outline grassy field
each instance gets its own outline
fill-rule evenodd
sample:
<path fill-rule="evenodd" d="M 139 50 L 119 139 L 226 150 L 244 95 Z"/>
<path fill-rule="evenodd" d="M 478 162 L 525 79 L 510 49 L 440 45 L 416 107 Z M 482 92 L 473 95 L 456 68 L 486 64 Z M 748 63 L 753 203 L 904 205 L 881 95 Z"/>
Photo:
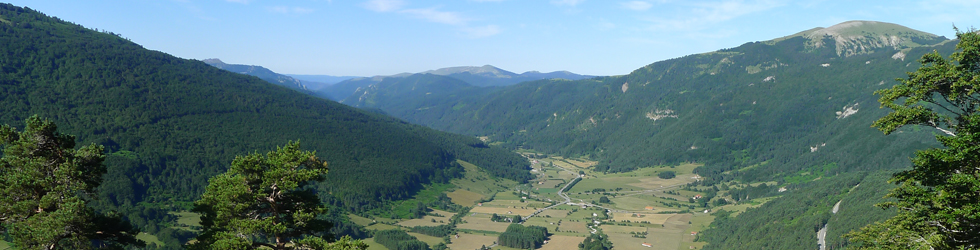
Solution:
<path fill-rule="evenodd" d="M 406 227 L 423 226 L 435 226 L 448 224 L 450 220 L 455 214 L 450 212 L 438 210 L 433 210 L 433 213 L 441 215 L 443 217 L 427 215 L 421 218 L 408 220 L 397 223 L 398 225 Z"/>
<path fill-rule="evenodd" d="M 484 198 L 488 198 L 499 192 L 510 189 L 519 184 L 515 181 L 493 177 L 477 166 L 461 160 L 456 161 L 465 168 L 464 177 L 452 180 L 451 183 L 455 186 L 457 190 L 468 191 L 453 194 L 450 198 L 452 198 L 454 203 L 465 206 L 472 206 L 478 200 Z"/>
<path fill-rule="evenodd" d="M 539 250 L 560 250 L 577 249 L 579 243 L 582 243 L 585 239 L 585 237 L 570 236 L 558 235 L 551 235 L 548 243 L 543 245 Z"/>
<path fill-rule="evenodd" d="M 148 245 L 153 244 L 155 244 L 159 246 L 163 246 L 164 244 L 163 242 L 159 240 L 157 236 L 141 232 L 137 234 L 136 238 L 143 241 Z M 7 249 L 4 245 L 3 243 L 7 243 L 5 242 L 1 243 L 0 244 L 0 250 Z"/>
<path fill-rule="evenodd" d="M 499 232 L 504 232 L 510 223 L 502 222 L 495 222 L 491 221 L 489 217 L 466 216 L 462 219 L 467 223 L 457 224 L 457 228 L 464 229 Z"/>
<path fill-rule="evenodd" d="M 420 241 L 424 242 L 430 246 L 434 246 L 444 241 L 441 237 L 437 237 L 416 233 L 409 232 L 408 234 L 414 236 L 420 240 Z"/>
<path fill-rule="evenodd" d="M 173 228 L 177 229 L 181 229 L 194 232 L 198 232 L 201 225 L 200 224 L 201 220 L 200 218 L 200 214 L 192 212 L 186 211 L 180 212 L 169 212 L 169 214 L 174 215 L 178 217 L 177 221 Z"/>
<path fill-rule="evenodd" d="M 451 198 L 453 203 L 463 206 L 472 206 L 485 197 L 483 194 L 481 194 L 467 190 L 463 189 L 458 189 L 446 194 L 450 198 Z"/>
<path fill-rule="evenodd" d="M 452 243 L 448 245 L 451 249 L 463 249 L 467 250 L 480 248 L 482 246 L 489 246 L 493 244 L 497 239 L 497 235 L 483 235 L 477 234 L 459 233 L 460 238 L 451 237 L 451 241 Z"/>
<path fill-rule="evenodd" d="M 358 225 L 363 226 L 367 226 L 373 223 L 373 219 L 367 218 L 352 214 L 348 214 L 350 221 Z"/>
<path fill-rule="evenodd" d="M 433 183 L 435 184 L 428 185 L 417 193 L 414 198 L 396 202 L 392 210 L 400 218 L 411 218 L 411 210 L 415 208 L 418 203 L 427 204 L 437 200 L 440 194 L 447 193 L 455 187 L 451 184 L 447 184 Z"/>
<path fill-rule="evenodd" d="M 366 239 L 361 240 L 368 245 L 368 250 L 388 250 L 387 248 L 380 244 L 374 241 L 373 238 L 370 238 Z"/>

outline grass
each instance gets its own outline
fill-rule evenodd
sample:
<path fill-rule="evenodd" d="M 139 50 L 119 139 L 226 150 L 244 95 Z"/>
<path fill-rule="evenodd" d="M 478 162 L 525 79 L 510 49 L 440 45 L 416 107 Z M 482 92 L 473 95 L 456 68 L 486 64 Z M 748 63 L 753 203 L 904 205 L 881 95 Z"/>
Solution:
<path fill-rule="evenodd" d="M 369 218 L 363 217 L 353 214 L 348 214 L 350 221 L 358 225 L 363 226 L 368 226 L 372 224 L 373 220 Z"/>
<path fill-rule="evenodd" d="M 461 160 L 456 160 L 464 169 L 464 177 L 452 180 L 451 183 L 459 190 L 463 190 L 478 194 L 482 197 L 475 199 L 477 200 L 481 198 L 488 198 L 499 192 L 510 189 L 518 184 L 516 181 L 493 177 L 477 166 Z M 464 204 L 467 202 L 461 201 L 458 204 L 465 206 L 472 206 L 473 203 Z M 454 203 L 458 202 L 454 198 Z"/>
<path fill-rule="evenodd" d="M 159 240 L 157 236 L 141 232 L 135 237 L 139 240 L 145 241 L 147 245 L 155 244 L 159 246 L 161 246 L 166 245 L 161 241 Z M 0 249 L 6 249 L 1 245 L 0 244 Z"/>
<path fill-rule="evenodd" d="M 576 249 L 578 248 L 578 244 L 584 241 L 585 237 L 570 236 L 560 235 L 552 235 L 549 239 L 549 243 L 542 246 L 539 250 L 557 250 Z"/>
<path fill-rule="evenodd" d="M 497 235 L 484 235 L 480 234 L 460 233 L 460 238 L 451 237 L 451 241 L 452 243 L 448 246 L 452 249 L 477 249 L 483 246 L 489 246 L 493 244 L 493 242 L 497 240 Z"/>
<path fill-rule="evenodd" d="M 12 249 L 10 250 L 14 249 L 12 245 L 8 242 L 1 240 L 0 241 L 0 250 L 5 250 Z"/>
<path fill-rule="evenodd" d="M 437 237 L 416 233 L 409 232 L 408 234 L 413 236 L 417 238 L 421 241 L 424 242 L 430 246 L 434 246 L 444 241 L 441 237 Z"/>
<path fill-rule="evenodd" d="M 366 244 L 368 245 L 368 250 L 388 250 L 387 248 L 380 244 L 376 242 L 375 242 L 373 238 L 370 238 L 366 239 L 361 240 Z"/>
<path fill-rule="evenodd" d="M 199 231 L 201 219 L 200 218 L 200 214 L 192 212 L 186 211 L 182 211 L 180 212 L 169 212 L 169 214 L 174 215 L 178 217 L 176 224 L 172 228 L 185 230 L 195 232 Z"/>
<path fill-rule="evenodd" d="M 435 184 L 428 185 L 417 193 L 413 198 L 394 203 L 392 211 L 400 218 L 411 218 L 411 210 L 417 206 L 417 203 L 428 204 L 437 200 L 440 194 L 446 193 L 454 187 L 454 185 L 442 183 L 433 183 Z"/>
<path fill-rule="evenodd" d="M 755 199 L 748 201 L 743 201 L 737 204 L 732 204 L 719 207 L 715 208 L 716 211 L 722 209 L 732 212 L 732 216 L 736 216 L 744 212 L 749 208 L 759 207 L 767 202 L 779 197 L 778 195 L 774 197 L 768 197 Z"/>

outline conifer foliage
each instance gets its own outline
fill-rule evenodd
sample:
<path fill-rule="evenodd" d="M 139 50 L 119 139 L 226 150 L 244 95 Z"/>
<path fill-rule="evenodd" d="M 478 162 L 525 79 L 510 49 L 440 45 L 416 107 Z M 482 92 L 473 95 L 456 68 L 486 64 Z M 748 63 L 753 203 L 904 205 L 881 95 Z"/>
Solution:
<path fill-rule="evenodd" d="M 327 213 L 325 206 L 309 187 L 315 182 L 324 180 L 327 173 L 327 164 L 316 157 L 315 152 L 301 151 L 299 142 L 290 142 L 263 156 L 257 153 L 236 157 L 227 172 L 211 178 L 204 194 L 195 204 L 195 211 L 202 214 L 203 231 L 193 249 L 254 249 L 266 247 L 278 250 L 287 249 L 366 249 L 363 243 L 351 243 L 349 238 L 343 238 L 340 243 L 328 244 L 329 235 L 324 233 L 331 227 L 330 223 L 318 217 Z"/>
<path fill-rule="evenodd" d="M 848 235 L 862 247 L 877 249 L 973 249 L 980 248 L 980 91 L 980 37 L 974 29 L 967 32 L 956 32 L 959 39 L 956 52 L 947 60 L 936 52 L 924 55 L 920 61 L 924 65 L 892 88 L 879 91 L 881 105 L 894 110 L 886 116 L 875 122 L 874 126 L 889 134 L 906 125 L 918 125 L 932 127 L 939 130 L 936 137 L 943 147 L 918 151 L 913 159 L 913 168 L 893 175 L 892 181 L 899 185 L 885 197 L 896 197 L 897 201 L 878 204 L 884 208 L 898 208 L 899 214 L 883 222 L 872 224 Z"/>
<path fill-rule="evenodd" d="M 22 249 L 67 249 L 120 248 L 125 245 L 144 245 L 134 237 L 139 231 L 116 215 L 99 215 L 85 204 L 100 184 L 106 170 L 102 163 L 104 159 L 103 146 L 92 144 L 75 150 L 75 136 L 57 133 L 57 127 L 54 123 L 32 115 L 26 122 L 26 127 L 22 133 L 7 125 L 0 127 L 0 145 L 3 149 L 3 156 L 0 160 L 0 232 L 11 235 L 16 247 Z"/>

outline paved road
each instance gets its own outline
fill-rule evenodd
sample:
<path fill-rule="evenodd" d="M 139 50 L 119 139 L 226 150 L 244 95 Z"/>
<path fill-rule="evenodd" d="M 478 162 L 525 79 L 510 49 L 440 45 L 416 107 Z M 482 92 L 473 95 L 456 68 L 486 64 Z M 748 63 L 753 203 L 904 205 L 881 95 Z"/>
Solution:
<path fill-rule="evenodd" d="M 561 169 L 570 173 L 576 176 L 573 180 L 569 182 L 558 191 L 558 195 L 564 199 L 565 201 L 557 203 L 553 205 L 537 210 L 533 213 L 529 215 L 522 218 L 521 224 L 528 219 L 544 211 L 560 205 L 567 204 L 571 203 L 571 199 L 563 191 L 578 180 L 582 178 L 582 176 L 574 172 L 556 165 L 555 167 L 561 168 Z"/>

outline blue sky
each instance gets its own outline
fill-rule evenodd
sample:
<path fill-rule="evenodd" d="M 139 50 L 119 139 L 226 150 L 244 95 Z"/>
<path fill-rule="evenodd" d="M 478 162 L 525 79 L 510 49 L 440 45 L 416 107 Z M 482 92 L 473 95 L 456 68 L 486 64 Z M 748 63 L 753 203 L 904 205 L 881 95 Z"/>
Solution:
<path fill-rule="evenodd" d="M 816 27 L 826 27 L 849 20 L 868 20 L 890 22 L 950 38 L 954 37 L 953 24 L 961 28 L 980 26 L 980 1 L 970 0 L 898 1 L 748 0 L 686 1 L 676 0 L 610 1 L 586 0 L 466 0 L 444 1 L 404 0 L 162 0 L 89 1 L 16 0 L 11 4 L 28 7 L 87 27 L 118 33 L 147 48 L 190 59 L 220 58 L 227 63 L 261 65 L 279 73 L 369 76 L 422 71 L 444 67 L 493 65 L 513 72 L 568 70 L 579 74 L 620 75 L 656 61 L 737 46 L 747 42 L 768 40 Z"/>

